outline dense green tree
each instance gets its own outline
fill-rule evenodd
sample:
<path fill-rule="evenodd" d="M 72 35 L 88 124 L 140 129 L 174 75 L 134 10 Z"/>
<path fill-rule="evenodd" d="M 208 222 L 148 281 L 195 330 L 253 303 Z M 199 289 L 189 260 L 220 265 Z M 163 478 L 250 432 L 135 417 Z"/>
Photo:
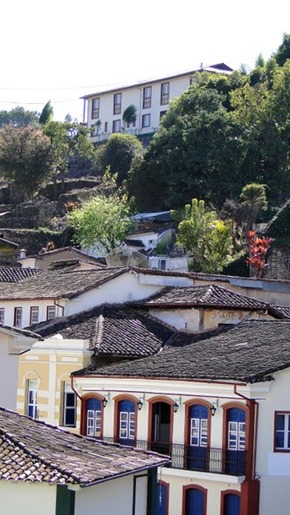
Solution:
<path fill-rule="evenodd" d="M 52 121 L 53 119 L 53 108 L 50 101 L 48 101 L 43 108 L 39 118 L 39 123 L 42 125 L 44 125 Z"/>
<path fill-rule="evenodd" d="M 136 136 L 127 134 L 117 133 L 111 135 L 108 140 L 98 151 L 98 157 L 103 173 L 109 167 L 111 172 L 113 175 L 117 174 L 116 180 L 119 186 L 126 179 L 133 160 L 141 158 L 143 151 L 143 146 Z"/>
<path fill-rule="evenodd" d="M 243 187 L 240 195 L 241 203 L 246 209 L 246 224 L 248 230 L 252 229 L 254 223 L 255 223 L 258 213 L 267 209 L 268 205 L 266 193 L 266 186 L 263 184 L 254 183 L 250 183 Z"/>
<path fill-rule="evenodd" d="M 287 60 L 288 59 L 290 59 L 290 35 L 285 33 L 283 36 L 283 41 L 276 52 L 274 53 L 274 57 L 279 66 L 283 66 Z"/>
<path fill-rule="evenodd" d="M 129 209 L 126 197 L 118 195 L 118 192 L 107 197 L 103 196 L 99 196 L 95 197 L 86 203 L 81 207 L 74 210 L 68 215 L 68 222 L 75 230 L 75 237 L 77 242 L 83 247 L 89 247 L 96 244 L 107 253 L 120 244 L 129 231 L 132 224 L 129 215 Z"/>
<path fill-rule="evenodd" d="M 16 128 L 11 125 L 8 125 L 0 129 L 0 169 L 2 174 L 9 180 L 23 190 L 28 197 L 32 197 L 39 187 L 43 185 L 55 172 L 54 152 L 50 140 L 41 130 L 30 127 Z"/>
<path fill-rule="evenodd" d="M 193 196 L 199 198 L 205 197 L 218 205 L 222 205 L 225 196 L 230 197 L 237 195 L 242 186 L 242 180 L 239 176 L 239 161 L 241 154 L 241 130 L 223 104 L 225 96 L 214 89 L 201 86 L 196 83 L 188 90 L 172 103 L 167 113 L 162 120 L 161 126 L 149 146 L 143 160 L 137 166 L 133 167 L 129 176 L 128 187 L 130 195 L 135 197 L 137 208 L 143 210 L 179 208 L 189 201 Z"/>
<path fill-rule="evenodd" d="M 4 110 L 0 111 L 0 128 L 6 125 L 11 124 L 15 127 L 24 127 L 29 125 L 33 126 L 37 126 L 39 122 L 39 115 L 37 112 L 25 110 L 23 107 L 18 106 L 10 111 Z"/>
<path fill-rule="evenodd" d="M 232 254 L 233 248 L 233 240 L 231 224 L 218 219 L 217 214 L 214 210 L 206 210 L 204 200 L 193 199 L 190 205 L 186 205 L 184 211 L 184 219 L 179 223 L 177 233 L 177 245 L 182 247 L 192 257 L 191 267 L 194 271 L 211 272 L 220 272 L 228 262 Z"/>
<path fill-rule="evenodd" d="M 57 168 L 62 173 L 67 172 L 72 163 L 80 169 L 93 170 L 94 172 L 96 165 L 96 153 L 95 148 L 88 136 L 88 130 L 84 127 L 82 125 L 70 122 L 61 122 L 51 121 L 44 126 L 43 129 L 44 133 L 49 137 L 54 150 Z"/>

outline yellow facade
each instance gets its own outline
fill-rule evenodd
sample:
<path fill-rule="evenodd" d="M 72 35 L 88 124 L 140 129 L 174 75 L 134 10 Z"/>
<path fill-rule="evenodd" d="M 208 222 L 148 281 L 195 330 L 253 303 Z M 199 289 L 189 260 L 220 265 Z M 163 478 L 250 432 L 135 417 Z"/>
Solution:
<path fill-rule="evenodd" d="M 80 402 L 77 396 L 75 396 L 76 406 L 76 420 L 74 425 L 68 425 L 64 420 L 65 401 L 64 392 L 66 390 L 70 391 L 70 386 L 71 382 L 70 377 L 71 372 L 83 368 L 89 364 L 91 354 L 88 350 L 88 343 L 82 340 L 63 340 L 52 338 L 38 343 L 28 352 L 19 357 L 18 383 L 17 398 L 17 411 L 21 414 L 28 415 L 51 424 L 64 427 L 75 432 L 79 432 L 80 422 Z M 29 410 L 33 401 L 29 393 L 31 383 L 36 391 L 34 402 L 36 406 L 36 410 L 33 416 Z"/>

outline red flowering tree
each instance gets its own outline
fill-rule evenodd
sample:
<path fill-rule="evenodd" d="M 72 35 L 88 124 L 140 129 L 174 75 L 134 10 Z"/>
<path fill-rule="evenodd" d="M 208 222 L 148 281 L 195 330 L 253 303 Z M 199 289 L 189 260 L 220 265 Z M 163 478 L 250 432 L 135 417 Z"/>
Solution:
<path fill-rule="evenodd" d="M 266 254 L 270 247 L 271 243 L 273 240 L 272 238 L 262 237 L 258 237 L 255 231 L 252 230 L 247 233 L 246 239 L 247 237 L 248 255 L 246 261 L 249 265 L 251 270 L 254 271 L 255 277 L 261 277 L 263 269 L 266 263 Z"/>

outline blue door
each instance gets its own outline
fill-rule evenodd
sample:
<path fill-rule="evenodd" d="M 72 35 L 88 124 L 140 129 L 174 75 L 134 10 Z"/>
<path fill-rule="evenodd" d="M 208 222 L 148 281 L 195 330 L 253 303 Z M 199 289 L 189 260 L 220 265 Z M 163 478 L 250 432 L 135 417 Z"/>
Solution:
<path fill-rule="evenodd" d="M 118 431 L 118 442 L 123 445 L 135 446 L 135 402 L 127 400 L 123 400 L 118 403 L 118 419 L 119 424 Z"/>
<path fill-rule="evenodd" d="M 156 500 L 157 504 L 156 515 L 167 515 L 168 509 L 168 485 L 163 483 L 158 482 L 157 487 L 157 498 Z"/>
<path fill-rule="evenodd" d="M 101 438 L 101 401 L 95 398 L 91 398 L 86 401 L 86 435 L 92 437 Z"/>
<path fill-rule="evenodd" d="M 199 489 L 195 488 L 190 488 L 186 490 L 185 513 L 185 515 L 205 515 L 206 511 L 205 510 L 205 495 L 203 491 Z"/>
<path fill-rule="evenodd" d="M 238 408 L 230 408 L 227 413 L 227 441 L 226 464 L 226 473 L 236 475 L 244 475 L 245 471 L 245 411 Z"/>
<path fill-rule="evenodd" d="M 240 496 L 235 494 L 226 494 L 224 500 L 224 511 L 223 515 L 240 515 Z"/>
<path fill-rule="evenodd" d="M 189 407 L 189 438 L 187 466 L 192 470 L 199 470 L 204 471 L 208 470 L 208 408 L 202 405 L 195 404 Z"/>

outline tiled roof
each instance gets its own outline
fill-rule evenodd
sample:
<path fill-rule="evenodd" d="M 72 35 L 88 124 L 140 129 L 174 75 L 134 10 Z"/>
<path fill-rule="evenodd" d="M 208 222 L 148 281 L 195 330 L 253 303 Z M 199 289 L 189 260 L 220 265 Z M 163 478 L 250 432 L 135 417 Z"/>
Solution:
<path fill-rule="evenodd" d="M 169 459 L 154 453 L 101 442 L 67 432 L 41 422 L 36 421 L 7 410 L 0 408 L 0 480 L 5 480 L 35 482 L 42 482 L 54 484 L 78 484 L 82 486 L 88 486 L 102 481 L 129 474 L 168 463 Z"/>
<path fill-rule="evenodd" d="M 86 339 L 90 341 L 90 349 L 99 355 L 115 356 L 137 358 L 135 357 L 149 356 L 158 352 L 168 341 L 174 333 L 174 330 L 162 322 L 157 320 L 146 313 L 121 305 L 103 305 L 93 309 L 67 317 L 63 317 L 39 324 L 31 328 L 44 337 L 46 337 L 56 334 L 60 334 L 67 339 Z"/>
<path fill-rule="evenodd" d="M 28 329 L 23 329 L 15 327 L 7 326 L 9 325 L 0 324 L 0 332 L 1 330 L 1 329 L 20 335 L 31 338 L 35 338 L 39 340 L 43 340 L 43 339 L 39 334 Z"/>
<path fill-rule="evenodd" d="M 15 283 L 16 282 L 22 281 L 22 280 L 35 275 L 38 271 L 38 270 L 33 269 L 29 268 L 11 267 L 7 267 L 4 266 L 0 267 L 0 283 L 3 282 Z"/>
<path fill-rule="evenodd" d="M 15 284 L 11 284 L 8 289 L 6 285 L 0 285 L 0 299 L 7 299 L 11 300 L 16 299 L 58 298 L 73 298 L 79 294 L 102 284 L 126 272 L 127 268 L 102 268 L 90 270 L 69 270 L 64 269 L 54 270 L 46 270 L 40 271 L 35 275 Z"/>
<path fill-rule="evenodd" d="M 218 285 L 211 284 L 213 285 L 200 285 L 188 287 L 168 287 L 157 293 L 145 301 L 138 302 L 134 303 L 137 304 L 148 307 L 160 307 L 164 308 L 197 306 L 235 309 L 258 310 L 264 310 L 268 307 L 266 303 L 257 300 L 234 292 Z"/>
<path fill-rule="evenodd" d="M 269 313 L 272 315 L 277 317 L 278 318 L 286 319 L 290 319 L 290 306 L 272 305 L 270 305 L 269 308 Z"/>
<path fill-rule="evenodd" d="M 89 368 L 81 372 L 77 371 L 74 375 L 112 376 L 158 378 L 190 380 L 206 380 L 256 382 L 277 371 L 290 367 L 290 321 L 283 320 L 277 321 L 246 321 L 230 329 L 225 327 L 216 332 L 214 336 L 198 341 L 198 335 L 182 332 L 176 333 L 170 342 L 172 346 L 165 349 L 155 356 L 101 367 L 93 369 Z"/>

